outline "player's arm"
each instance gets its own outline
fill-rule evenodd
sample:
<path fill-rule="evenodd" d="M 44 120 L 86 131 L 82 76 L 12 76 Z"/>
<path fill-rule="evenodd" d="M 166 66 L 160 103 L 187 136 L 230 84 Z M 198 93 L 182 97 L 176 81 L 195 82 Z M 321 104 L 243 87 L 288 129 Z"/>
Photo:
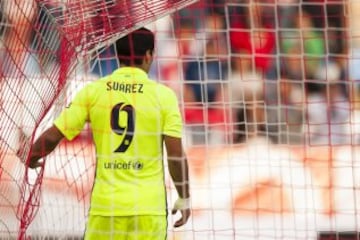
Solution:
<path fill-rule="evenodd" d="M 59 143 L 64 137 L 64 136 L 60 130 L 54 125 L 48 129 L 44 132 L 41 135 L 35 142 L 32 147 L 31 150 L 29 161 L 29 167 L 31 168 L 35 168 L 41 166 L 42 164 L 39 160 L 44 157 L 46 156 L 54 150 Z"/>
<path fill-rule="evenodd" d="M 54 149 L 64 137 L 68 140 L 72 140 L 74 138 L 80 133 L 89 117 L 88 114 L 88 103 L 92 92 L 89 85 L 81 90 L 75 97 L 71 104 L 65 108 L 57 119 L 55 119 L 53 126 L 46 130 L 36 141 L 32 147 L 31 153 L 29 161 L 29 167 L 34 168 L 42 165 L 42 163 L 38 160 L 48 155 L 48 154 L 54 150 Z"/>
<path fill-rule="evenodd" d="M 171 213 L 175 214 L 179 210 L 181 213 L 181 218 L 175 222 L 174 227 L 178 227 L 184 225 L 190 217 L 190 204 L 189 181 L 189 173 L 187 160 L 182 146 L 182 142 L 181 138 L 166 136 L 165 134 L 164 140 L 167 152 L 168 166 L 169 172 L 179 196 L 179 198 L 176 202 L 174 208 Z"/>

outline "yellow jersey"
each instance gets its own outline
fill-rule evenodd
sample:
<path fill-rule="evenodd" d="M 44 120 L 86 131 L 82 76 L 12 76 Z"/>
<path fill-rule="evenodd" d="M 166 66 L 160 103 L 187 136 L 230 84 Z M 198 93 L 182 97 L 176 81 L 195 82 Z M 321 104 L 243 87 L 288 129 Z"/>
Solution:
<path fill-rule="evenodd" d="M 75 97 L 72 102 L 60 115 L 54 122 L 55 126 L 62 132 L 67 139 L 71 140 L 81 132 L 86 122 L 90 123 L 96 150 L 97 159 L 96 174 L 91 199 L 90 215 L 113 216 L 152 215 L 166 215 L 166 198 L 163 165 L 163 135 L 181 138 L 182 132 L 182 121 L 177 99 L 175 94 L 170 88 L 149 79 L 146 73 L 142 69 L 131 67 L 121 67 L 108 76 L 86 85 Z"/>

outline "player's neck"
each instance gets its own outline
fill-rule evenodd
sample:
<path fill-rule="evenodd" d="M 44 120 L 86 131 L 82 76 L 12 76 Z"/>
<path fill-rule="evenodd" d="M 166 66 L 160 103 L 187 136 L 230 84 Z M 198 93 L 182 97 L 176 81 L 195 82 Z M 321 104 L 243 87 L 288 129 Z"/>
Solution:
<path fill-rule="evenodd" d="M 138 68 L 146 72 L 147 73 L 148 73 L 150 68 L 147 66 L 145 66 L 145 64 L 138 65 L 134 64 L 128 65 L 122 64 L 121 67 L 131 67 Z"/>

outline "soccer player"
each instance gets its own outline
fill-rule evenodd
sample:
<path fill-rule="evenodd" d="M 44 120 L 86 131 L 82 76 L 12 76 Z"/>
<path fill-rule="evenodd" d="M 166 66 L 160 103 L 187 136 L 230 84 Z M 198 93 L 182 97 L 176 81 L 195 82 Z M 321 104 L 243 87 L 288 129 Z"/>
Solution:
<path fill-rule="evenodd" d="M 116 70 L 110 75 L 93 82 L 84 87 L 75 97 L 70 105 L 66 107 L 50 128 L 40 135 L 32 147 L 29 163 L 29 168 L 35 168 L 45 164 L 40 159 L 49 154 L 59 143 L 64 137 L 70 141 L 79 134 L 86 122 L 90 123 L 97 154 L 96 175 L 92 193 L 88 220 L 84 239 L 166 239 L 167 227 L 166 196 L 163 167 L 163 143 L 165 143 L 169 172 L 179 196 L 175 203 L 172 213 L 180 211 L 181 217 L 174 223 L 174 227 L 179 227 L 186 223 L 190 215 L 190 203 L 188 166 L 182 144 L 182 122 L 176 96 L 172 90 L 167 87 L 149 79 L 147 74 L 153 59 L 154 43 L 154 34 L 145 28 L 141 28 L 116 41 L 116 45 L 119 62 L 122 67 Z"/>

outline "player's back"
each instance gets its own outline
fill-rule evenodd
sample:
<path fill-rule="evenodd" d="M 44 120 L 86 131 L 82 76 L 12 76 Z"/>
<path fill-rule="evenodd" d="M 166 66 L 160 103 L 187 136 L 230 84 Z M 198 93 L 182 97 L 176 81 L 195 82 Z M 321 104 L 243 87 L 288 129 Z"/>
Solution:
<path fill-rule="evenodd" d="M 119 153 L 123 157 L 147 157 L 156 155 L 159 149 L 154 148 L 150 149 L 148 145 L 161 140 L 162 127 L 161 102 L 161 98 L 166 93 L 162 91 L 164 87 L 148 79 L 146 74 L 140 70 L 135 68 L 121 68 L 108 77 L 95 82 L 93 86 L 95 93 L 90 111 L 90 120 L 97 147 L 98 153 L 110 156 L 115 153 Z M 140 145 L 146 142 L 147 148 Z"/>
<path fill-rule="evenodd" d="M 147 214 L 164 214 L 165 196 L 163 178 L 162 147 L 162 136 L 166 122 L 172 121 L 168 116 L 170 108 L 177 108 L 173 92 L 166 87 L 148 79 L 147 74 L 140 69 L 127 67 L 115 71 L 112 75 L 95 82 L 89 87 L 90 102 L 89 111 L 89 116 L 97 153 L 97 164 L 96 183 L 94 187 L 92 201 L 92 209 L 98 214 L 112 214 L 127 215 L 132 213 L 136 210 L 136 214 L 142 213 Z M 113 204 L 113 199 L 117 199 L 113 208 L 109 211 L 108 206 Z"/>

